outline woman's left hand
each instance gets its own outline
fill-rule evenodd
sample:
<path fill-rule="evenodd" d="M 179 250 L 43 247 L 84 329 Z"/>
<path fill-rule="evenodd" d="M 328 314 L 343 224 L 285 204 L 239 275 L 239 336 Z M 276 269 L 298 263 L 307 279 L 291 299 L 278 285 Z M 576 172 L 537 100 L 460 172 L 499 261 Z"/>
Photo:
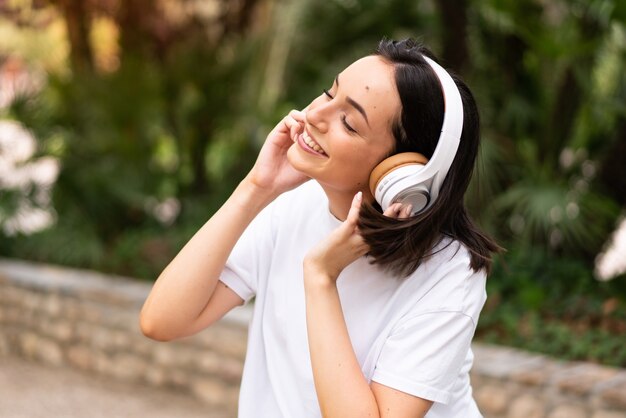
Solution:
<path fill-rule="evenodd" d="M 362 202 L 362 193 L 358 192 L 354 197 L 349 211 L 346 220 L 326 238 L 310 249 L 304 259 L 305 280 L 317 278 L 330 279 L 333 283 L 344 268 L 368 252 L 368 247 L 358 230 L 357 223 Z"/>
<path fill-rule="evenodd" d="M 358 192 L 354 197 L 349 212 L 345 221 L 327 237 L 310 250 L 304 258 L 305 279 L 312 280 L 316 277 L 330 280 L 334 282 L 344 268 L 368 252 L 369 248 L 360 234 L 357 225 L 362 199 L 362 193 Z M 397 203 L 392 205 L 384 212 L 385 216 L 397 219 L 405 219 L 409 217 L 412 208 Z"/>

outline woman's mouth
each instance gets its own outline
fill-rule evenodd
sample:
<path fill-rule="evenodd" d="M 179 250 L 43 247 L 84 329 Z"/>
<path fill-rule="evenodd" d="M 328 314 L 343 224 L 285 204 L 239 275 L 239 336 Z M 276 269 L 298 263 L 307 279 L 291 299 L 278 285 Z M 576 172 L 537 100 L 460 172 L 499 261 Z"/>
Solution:
<path fill-rule="evenodd" d="M 320 156 L 328 157 L 328 156 L 320 145 L 311 138 L 305 129 L 302 133 L 297 136 L 297 141 L 298 143 L 304 151 Z"/>

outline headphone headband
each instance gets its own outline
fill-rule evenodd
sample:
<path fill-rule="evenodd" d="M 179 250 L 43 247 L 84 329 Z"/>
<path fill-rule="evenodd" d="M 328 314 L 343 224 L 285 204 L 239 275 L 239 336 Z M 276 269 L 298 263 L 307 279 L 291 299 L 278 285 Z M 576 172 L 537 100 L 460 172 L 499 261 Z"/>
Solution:
<path fill-rule="evenodd" d="M 453 79 L 447 71 L 430 58 L 423 56 L 424 60 L 428 63 L 435 73 L 440 83 L 444 101 L 444 116 L 440 134 L 436 147 L 431 158 L 424 166 L 412 164 L 389 171 L 376 168 L 372 173 L 370 181 L 370 187 L 374 196 L 385 211 L 392 203 L 399 202 L 413 205 L 413 215 L 425 210 L 433 204 L 437 198 L 442 185 L 452 164 L 459 146 L 463 125 L 463 106 L 460 92 Z M 386 165 L 385 160 L 379 165 Z"/>
<path fill-rule="evenodd" d="M 430 200 L 427 207 L 431 205 L 436 199 L 442 184 L 452 164 L 459 146 L 462 132 L 464 115 L 462 101 L 460 93 L 456 84 L 448 72 L 433 60 L 423 55 L 424 59 L 433 69 L 439 80 L 442 88 L 444 99 L 444 118 L 440 135 L 436 148 L 428 164 L 416 176 L 415 181 L 420 183 L 427 180 L 428 176 L 432 176 L 432 184 L 430 188 Z"/>

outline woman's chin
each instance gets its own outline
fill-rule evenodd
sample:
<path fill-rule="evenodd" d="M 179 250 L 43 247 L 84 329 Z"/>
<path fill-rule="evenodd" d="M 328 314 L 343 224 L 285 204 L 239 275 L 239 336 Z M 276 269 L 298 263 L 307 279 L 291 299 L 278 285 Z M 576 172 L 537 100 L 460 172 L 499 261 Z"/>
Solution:
<path fill-rule="evenodd" d="M 311 166 L 310 162 L 304 159 L 300 153 L 302 152 L 299 148 L 298 144 L 294 143 L 287 151 L 287 159 L 294 169 L 310 177 L 313 177 L 311 171 Z"/>

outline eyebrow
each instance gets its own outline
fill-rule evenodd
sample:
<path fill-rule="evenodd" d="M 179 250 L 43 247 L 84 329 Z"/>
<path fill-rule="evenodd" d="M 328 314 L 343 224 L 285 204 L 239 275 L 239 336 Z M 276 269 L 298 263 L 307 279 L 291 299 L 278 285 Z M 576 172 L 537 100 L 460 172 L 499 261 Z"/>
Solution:
<path fill-rule="evenodd" d="M 346 99 L 347 103 L 354 107 L 359 113 L 361 113 L 365 120 L 369 128 L 369 123 L 367 115 L 364 109 L 361 105 L 351 98 L 350 97 L 346 97 Z M 338 74 L 335 79 L 335 84 L 336 82 L 337 87 L 339 87 L 339 83 Z"/>

